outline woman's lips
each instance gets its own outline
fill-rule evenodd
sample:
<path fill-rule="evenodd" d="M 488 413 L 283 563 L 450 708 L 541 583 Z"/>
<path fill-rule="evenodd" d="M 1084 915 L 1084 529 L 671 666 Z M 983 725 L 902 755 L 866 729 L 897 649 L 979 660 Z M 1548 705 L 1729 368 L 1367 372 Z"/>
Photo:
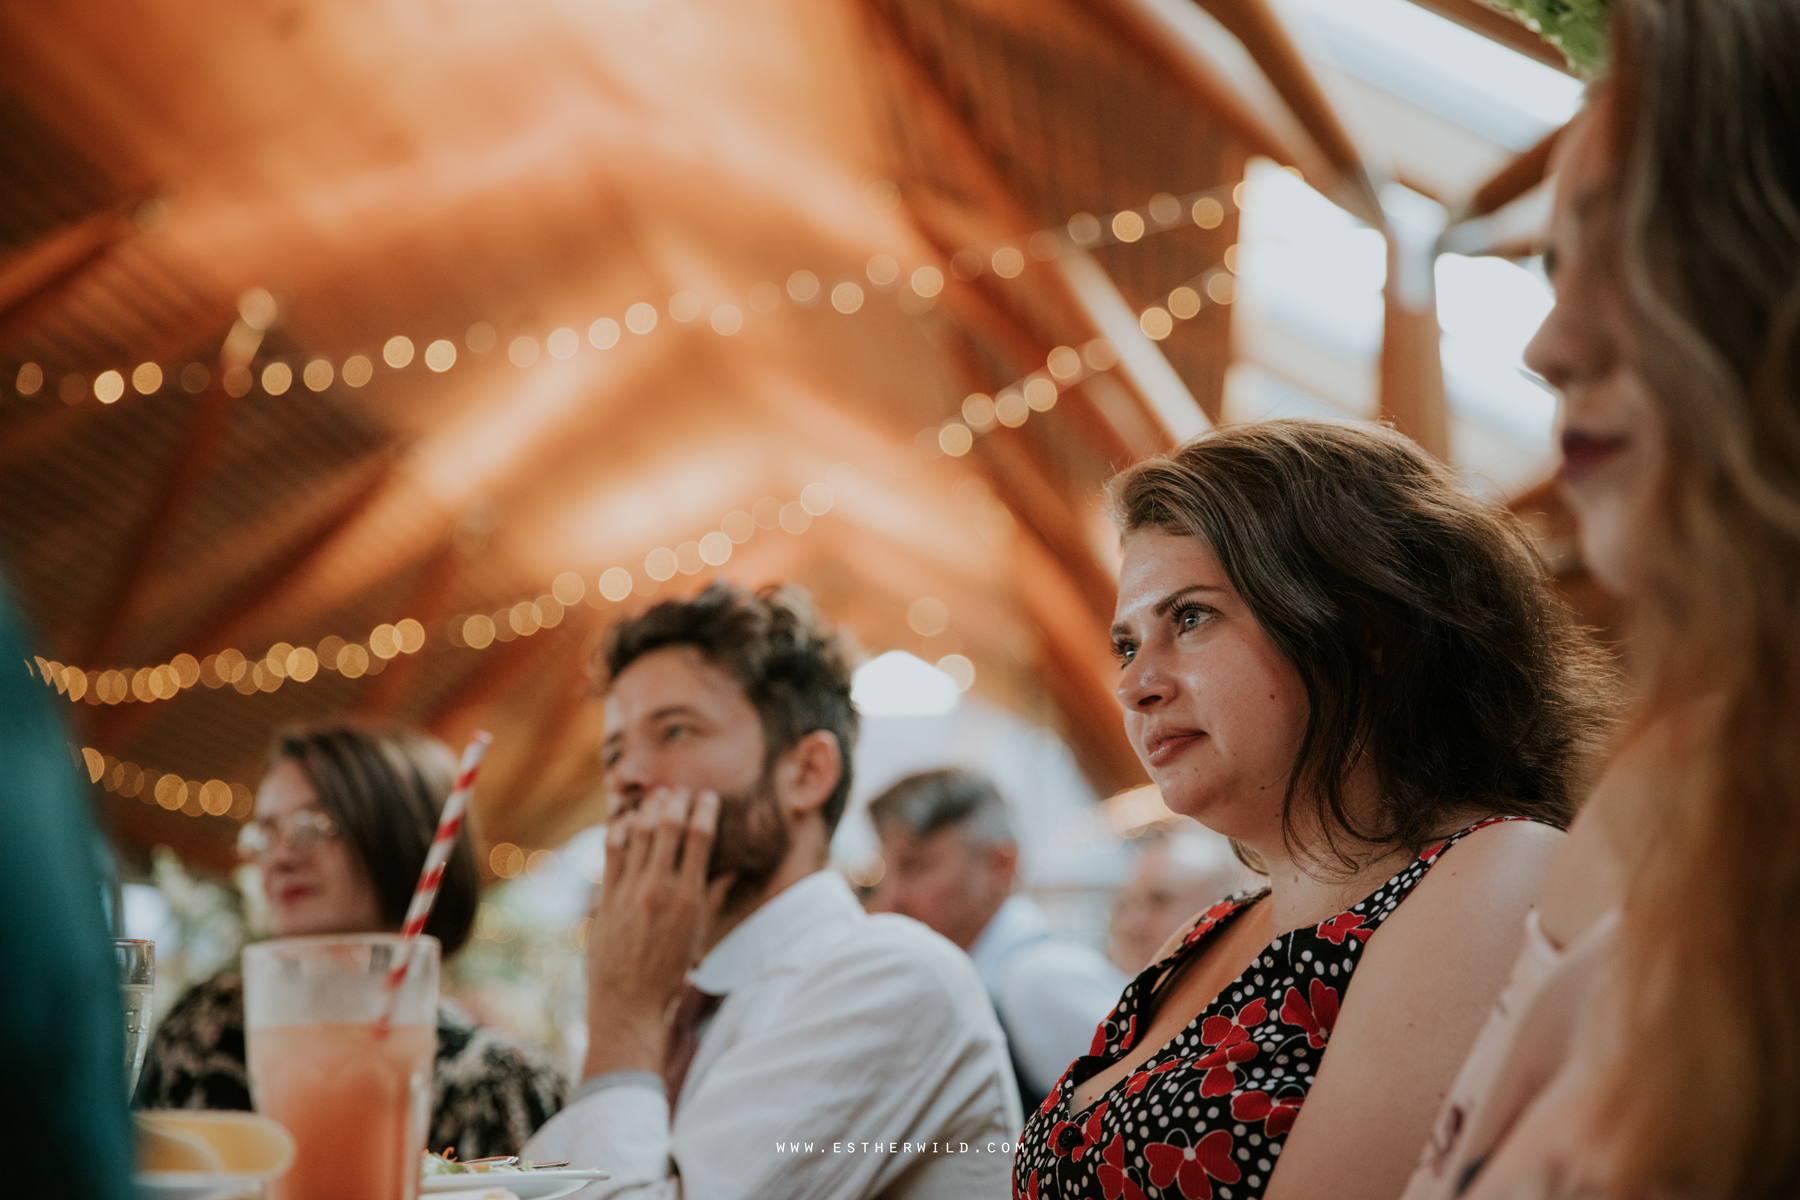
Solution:
<path fill-rule="evenodd" d="M 1608 460 L 1623 452 L 1630 443 L 1627 436 L 1605 436 L 1576 429 L 1566 429 L 1561 436 L 1561 444 L 1564 460 L 1559 472 L 1560 478 L 1566 483 L 1576 483 Z"/>
<path fill-rule="evenodd" d="M 1182 730 L 1159 733 L 1146 742 L 1146 758 L 1151 766 L 1162 766 L 1183 753 L 1207 735 L 1202 730 Z"/>
<path fill-rule="evenodd" d="M 274 896 L 276 903 L 283 905 L 287 905 L 299 902 L 309 896 L 315 890 L 308 885 L 300 884 L 292 884 L 275 889 Z"/>

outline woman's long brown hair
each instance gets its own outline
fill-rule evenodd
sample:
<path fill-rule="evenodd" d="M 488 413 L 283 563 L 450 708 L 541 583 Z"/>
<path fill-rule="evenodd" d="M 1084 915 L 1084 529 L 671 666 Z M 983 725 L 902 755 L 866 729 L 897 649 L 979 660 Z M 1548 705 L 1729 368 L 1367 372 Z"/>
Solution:
<path fill-rule="evenodd" d="M 1800 1195 L 1800 354 L 1800 0 L 1620 0 L 1613 22 L 1612 75 L 1603 88 L 1615 174 L 1613 248 L 1641 365 L 1667 426 L 1670 464 L 1636 651 L 1642 700 L 1635 728 L 1691 730 L 1697 748 L 1644 797 L 1650 848 L 1633 867 L 1618 982 L 1619 1048 L 1600 1113 L 1618 1196 L 1765 1197 Z"/>

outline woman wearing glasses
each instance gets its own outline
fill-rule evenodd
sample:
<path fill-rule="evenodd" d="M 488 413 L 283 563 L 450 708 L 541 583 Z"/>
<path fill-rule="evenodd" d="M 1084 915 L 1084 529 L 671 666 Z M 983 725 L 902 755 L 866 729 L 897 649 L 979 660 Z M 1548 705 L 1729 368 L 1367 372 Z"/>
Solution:
<path fill-rule="evenodd" d="M 239 852 L 259 866 L 276 937 L 399 930 L 457 765 L 451 752 L 435 739 L 404 729 L 350 726 L 325 726 L 291 731 L 276 738 L 252 820 L 241 831 Z M 513 1153 L 562 1105 L 566 1086 L 541 1050 L 480 1027 L 452 1001 L 440 1001 L 433 1112 L 428 1143 L 434 1152 L 453 1145 L 463 1159 Z M 135 1098 L 138 1108 L 251 1109 L 246 1069 L 242 981 L 230 968 L 191 988 L 157 1029 Z M 476 913 L 478 881 L 474 855 L 465 836 L 451 855 L 426 932 L 439 939 L 446 959 L 467 941 Z"/>

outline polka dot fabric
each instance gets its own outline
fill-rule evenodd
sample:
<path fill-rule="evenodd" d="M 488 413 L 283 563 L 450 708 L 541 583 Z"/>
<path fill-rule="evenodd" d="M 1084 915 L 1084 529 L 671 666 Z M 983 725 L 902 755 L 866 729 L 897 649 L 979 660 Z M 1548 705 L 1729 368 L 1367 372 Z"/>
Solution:
<path fill-rule="evenodd" d="M 1329 1042 L 1344 991 L 1368 940 L 1448 847 L 1482 827 L 1523 817 L 1497 817 L 1479 822 L 1427 850 L 1350 910 L 1273 940 L 1244 972 L 1167 1045 L 1083 1112 L 1072 1111 L 1074 1089 L 1128 1053 L 1152 1011 L 1144 1003 L 1162 978 L 1203 951 L 1211 935 L 1262 896 L 1266 889 L 1230 897 L 1202 913 L 1175 953 L 1150 966 L 1128 985 L 1114 1011 L 1099 1024 L 1090 1053 L 1074 1062 L 1022 1131 L 1014 1169 L 1014 1200 L 1257 1200 L 1262 1196 Z"/>

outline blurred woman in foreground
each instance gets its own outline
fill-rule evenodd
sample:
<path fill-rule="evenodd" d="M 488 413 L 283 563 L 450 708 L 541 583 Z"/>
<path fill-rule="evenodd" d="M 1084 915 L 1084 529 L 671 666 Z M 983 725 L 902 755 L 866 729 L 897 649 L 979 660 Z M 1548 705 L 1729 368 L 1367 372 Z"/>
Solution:
<path fill-rule="evenodd" d="M 1526 358 L 1565 398 L 1563 491 L 1580 519 L 1585 561 L 1631 614 L 1638 709 L 1606 778 L 1555 864 L 1514 982 L 1454 1088 L 1407 1200 L 1447 1197 L 1791 1197 L 1800 1193 L 1800 0 L 1621 0 L 1615 7 L 1610 76 L 1563 151 L 1549 255 L 1558 300 Z"/>
<path fill-rule="evenodd" d="M 255 818 L 243 827 L 239 851 L 260 866 L 276 937 L 399 931 L 457 767 L 450 749 L 422 734 L 392 727 L 324 726 L 279 735 L 257 798 Z M 560 1107 L 567 1087 L 540 1050 L 478 1026 L 455 1003 L 444 999 L 439 1006 L 437 1056 L 428 1147 L 437 1153 L 452 1145 L 463 1159 L 514 1153 Z M 176 1004 L 153 1037 L 135 1103 L 146 1108 L 251 1109 L 246 1067 L 242 979 L 229 969 L 195 986 Z M 466 832 L 448 863 L 425 933 L 439 939 L 446 960 L 468 940 L 476 912 L 478 875 Z"/>

